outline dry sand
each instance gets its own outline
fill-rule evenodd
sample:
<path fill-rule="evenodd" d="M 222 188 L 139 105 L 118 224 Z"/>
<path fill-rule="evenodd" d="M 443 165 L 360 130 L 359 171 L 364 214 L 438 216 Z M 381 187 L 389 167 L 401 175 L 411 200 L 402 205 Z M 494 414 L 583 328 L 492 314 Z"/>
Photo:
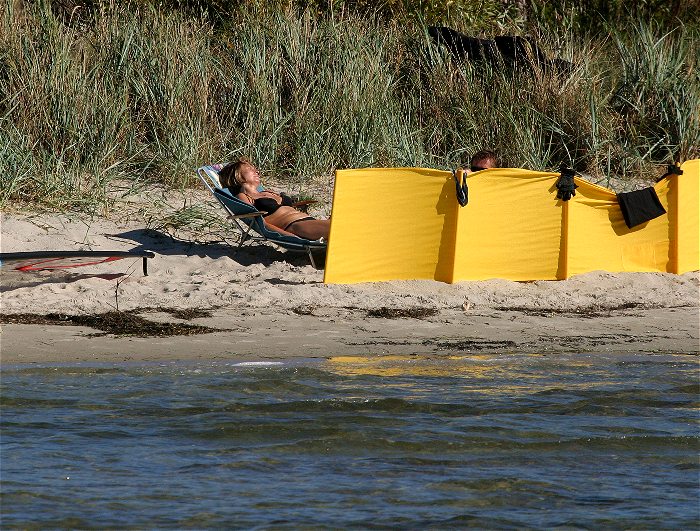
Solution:
<path fill-rule="evenodd" d="M 146 361 L 215 359 L 252 360 L 292 357 L 319 357 L 343 355 L 460 355 L 472 353 L 669 353 L 697 354 L 699 349 L 699 273 L 682 274 L 593 272 L 564 281 L 515 282 L 502 280 L 448 284 L 431 281 L 402 281 L 348 285 L 324 285 L 322 272 L 311 267 L 306 256 L 290 254 L 267 245 L 254 245 L 237 250 L 218 242 L 193 243 L 132 221 L 70 219 L 56 215 L 34 216 L 2 214 L 2 252 L 71 249 L 111 250 L 148 249 L 158 254 L 149 263 L 149 277 L 142 276 L 139 260 L 125 260 L 58 273 L 23 273 L 3 271 L 0 282 L 2 314 L 49 313 L 84 314 L 150 308 L 211 309 L 211 316 L 184 322 L 163 311 L 141 314 L 151 320 L 199 323 L 218 330 L 210 334 L 170 337 L 141 337 L 96 336 L 94 329 L 74 326 L 3 324 L 0 339 L 0 358 L 3 364 Z M 370 317 L 368 313 L 384 308 L 386 313 L 409 309 L 436 310 L 432 315 L 420 317 Z"/>

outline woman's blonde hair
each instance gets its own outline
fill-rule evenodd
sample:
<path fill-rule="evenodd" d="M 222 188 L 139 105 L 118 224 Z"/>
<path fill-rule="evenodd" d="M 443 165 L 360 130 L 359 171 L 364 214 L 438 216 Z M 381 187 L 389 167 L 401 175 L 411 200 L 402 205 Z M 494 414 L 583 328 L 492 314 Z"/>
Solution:
<path fill-rule="evenodd" d="M 228 188 L 232 190 L 235 188 L 240 188 L 241 184 L 240 176 L 241 168 L 247 164 L 253 164 L 246 158 L 241 156 L 237 161 L 226 164 L 219 172 L 219 177 L 220 183 L 223 188 Z"/>

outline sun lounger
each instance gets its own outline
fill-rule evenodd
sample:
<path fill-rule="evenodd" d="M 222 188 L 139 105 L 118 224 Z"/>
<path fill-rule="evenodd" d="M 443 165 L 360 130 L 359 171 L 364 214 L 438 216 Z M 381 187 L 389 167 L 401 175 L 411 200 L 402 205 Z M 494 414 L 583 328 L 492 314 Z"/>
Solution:
<path fill-rule="evenodd" d="M 270 229 L 263 221 L 264 212 L 259 211 L 254 206 L 235 197 L 226 188 L 222 188 L 218 174 L 223 165 L 208 165 L 197 168 L 197 174 L 207 188 L 224 209 L 236 228 L 240 231 L 239 248 L 249 242 L 265 242 L 270 243 L 290 251 L 306 252 L 313 267 L 317 267 L 313 252 L 325 251 L 327 246 L 326 242 L 309 240 L 296 236 L 289 236 Z"/>

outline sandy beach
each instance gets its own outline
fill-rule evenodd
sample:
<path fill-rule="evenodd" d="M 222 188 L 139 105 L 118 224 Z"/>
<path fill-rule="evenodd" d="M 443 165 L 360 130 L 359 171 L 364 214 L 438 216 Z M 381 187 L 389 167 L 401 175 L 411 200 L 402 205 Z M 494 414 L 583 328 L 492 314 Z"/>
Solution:
<path fill-rule="evenodd" d="M 149 276 L 142 276 L 140 260 L 124 260 L 57 273 L 1 272 L 2 307 L 1 360 L 3 364 L 190 360 L 213 359 L 249 361 L 296 357 L 403 355 L 447 356 L 519 352 L 542 353 L 699 354 L 699 272 L 683 274 L 593 272 L 562 281 L 513 282 L 499 279 L 450 285 L 431 281 L 401 281 L 347 285 L 323 285 L 323 272 L 312 267 L 304 255 L 290 254 L 267 245 L 252 245 L 239 250 L 220 241 L 194 241 L 165 230 L 149 229 L 137 220 L 79 219 L 55 215 L 35 216 L 2 214 L 2 252 L 79 249 L 102 250 L 149 249 L 157 254 L 149 263 Z M 10 317 L 22 314 L 100 314 L 116 310 L 133 312 L 152 321 L 187 323 L 211 327 L 211 333 L 164 337 L 135 337 L 106 334 L 90 327 L 47 324 L 13 324 Z M 174 318 L 172 310 L 204 310 L 192 319 Z"/>

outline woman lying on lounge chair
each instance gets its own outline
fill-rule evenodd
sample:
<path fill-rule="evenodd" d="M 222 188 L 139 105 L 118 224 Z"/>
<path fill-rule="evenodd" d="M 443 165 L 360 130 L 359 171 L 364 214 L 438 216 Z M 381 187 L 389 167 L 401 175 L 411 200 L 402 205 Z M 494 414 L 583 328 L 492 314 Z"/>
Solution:
<path fill-rule="evenodd" d="M 259 191 L 260 175 L 256 167 L 244 158 L 223 167 L 219 173 L 219 179 L 222 187 L 227 188 L 240 199 L 253 205 L 260 211 L 265 212 L 263 219 L 266 225 L 271 229 L 286 235 L 294 235 L 310 240 L 327 239 L 330 231 L 330 220 L 322 219 L 316 219 L 295 208 L 292 200 L 286 194 L 267 191 Z"/>

